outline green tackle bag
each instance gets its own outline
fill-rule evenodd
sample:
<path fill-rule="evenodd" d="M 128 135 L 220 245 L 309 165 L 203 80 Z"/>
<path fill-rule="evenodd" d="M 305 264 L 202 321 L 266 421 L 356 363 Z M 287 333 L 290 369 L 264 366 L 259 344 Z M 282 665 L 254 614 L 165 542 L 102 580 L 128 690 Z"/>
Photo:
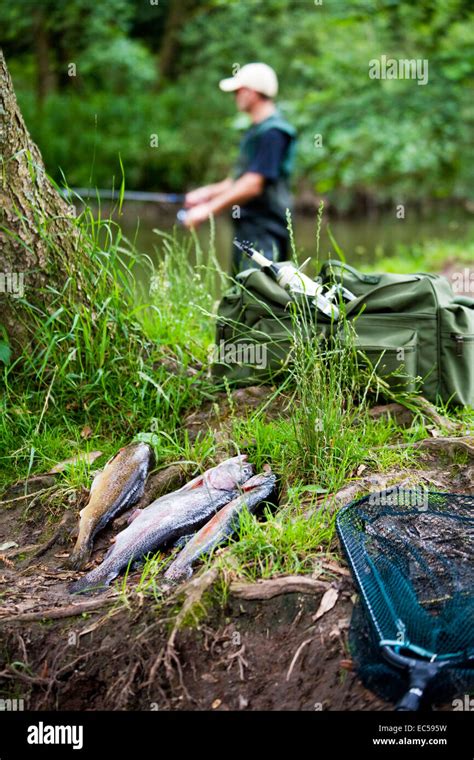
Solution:
<path fill-rule="evenodd" d="M 431 274 L 365 274 L 336 259 L 323 264 L 319 277 L 324 284 L 340 283 L 357 297 L 345 305 L 346 320 L 332 322 L 320 312 L 313 320 L 318 335 L 327 340 L 336 334 L 344 338 L 349 328 L 360 356 L 375 369 L 378 375 L 391 381 L 398 370 L 405 378 L 403 390 L 419 389 L 428 400 L 464 406 L 474 406 L 474 299 L 455 295 L 448 280 L 442 276 Z M 213 375 L 240 384 L 272 380 L 283 371 L 294 341 L 295 322 L 292 312 L 296 302 L 293 297 L 261 270 L 249 269 L 237 276 L 235 286 L 223 296 L 218 311 Z M 400 377 L 395 384 L 400 389 Z"/>

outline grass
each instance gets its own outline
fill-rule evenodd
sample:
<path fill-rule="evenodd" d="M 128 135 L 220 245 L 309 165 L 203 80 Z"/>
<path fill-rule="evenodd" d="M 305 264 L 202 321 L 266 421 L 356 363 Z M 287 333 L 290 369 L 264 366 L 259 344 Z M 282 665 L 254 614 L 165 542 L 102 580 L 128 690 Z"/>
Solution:
<path fill-rule="evenodd" d="M 377 255 L 374 263 L 366 267 L 367 270 L 393 272 L 432 272 L 439 273 L 448 262 L 469 266 L 474 259 L 474 240 L 462 240 L 457 243 L 438 240 L 432 240 L 408 246 L 404 245 L 399 245 L 395 254 L 391 256 L 386 256 L 382 253 Z"/>
<path fill-rule="evenodd" d="M 119 227 L 109 220 L 98 223 L 87 210 L 75 222 L 81 230 L 82 299 L 75 278 L 69 276 L 61 290 L 47 287 L 48 308 L 39 296 L 34 302 L 22 301 L 23 314 L 31 333 L 31 346 L 11 364 L 3 367 L 3 393 L 1 398 L 0 437 L 2 468 L 0 486 L 18 477 L 49 470 L 54 463 L 92 445 L 110 454 L 139 432 L 153 431 L 168 436 L 177 434 L 177 452 L 181 443 L 180 426 L 183 413 L 211 395 L 212 388 L 198 362 L 205 360 L 213 329 L 201 310 L 214 308 L 220 272 L 209 267 L 204 276 L 202 266 L 192 267 L 189 261 L 189 250 L 168 236 L 163 240 L 163 258 L 157 270 L 146 256 L 138 255 L 123 237 Z M 87 426 L 93 433 L 85 445 L 80 432 Z"/>
<path fill-rule="evenodd" d="M 210 430 L 191 440 L 183 424 L 184 415 L 207 401 L 218 401 L 217 387 L 209 378 L 209 349 L 214 337 L 213 315 L 226 278 L 217 264 L 212 234 L 209 253 L 204 254 L 195 238 L 181 243 L 174 235 L 159 234 L 160 258 L 156 267 L 148 257 L 139 255 L 111 220 L 97 221 L 87 209 L 75 222 L 82 232 L 81 299 L 74 278 L 69 276 L 60 291 L 48 286 L 48 309 L 39 300 L 21 303 L 31 332 L 31 348 L 2 370 L 4 390 L 0 403 L 0 488 L 19 478 L 50 470 L 54 464 L 84 451 L 101 450 L 104 456 L 91 465 L 84 462 L 68 467 L 59 479 L 62 495 L 90 485 L 91 476 L 119 447 L 137 438 L 150 442 L 156 450 L 158 468 L 170 462 L 186 460 L 199 472 L 215 463 L 217 454 L 245 451 L 258 470 L 268 462 L 280 478 L 280 510 L 266 509 L 263 519 L 243 513 L 239 535 L 226 554 L 234 571 L 250 579 L 284 573 L 313 573 L 322 555 L 335 553 L 335 512 L 330 504 L 321 510 L 319 502 L 356 476 L 361 466 L 379 472 L 414 467 L 420 454 L 413 449 L 388 449 L 393 441 L 412 443 L 429 435 L 421 416 L 409 429 L 401 428 L 392 420 L 373 420 L 367 412 L 377 384 L 372 373 L 360 369 L 352 346 L 340 344 L 324 355 L 316 342 L 297 337 L 284 385 L 269 391 L 268 408 L 279 410 L 266 418 L 260 410 L 245 415 L 232 404 L 226 443 Z M 396 258 L 378 261 L 375 268 L 397 270 L 438 268 L 449 252 L 444 245 L 402 249 Z M 170 559 L 159 553 L 146 559 L 136 591 L 160 599 L 159 578 Z M 472 245 L 455 252 L 450 244 L 450 254 L 460 262 L 474 253 Z M 474 412 L 463 409 L 456 418 L 474 428 Z M 50 519 L 60 514 L 61 506 L 56 500 L 49 509 Z M 126 599 L 126 575 L 117 584 Z"/>

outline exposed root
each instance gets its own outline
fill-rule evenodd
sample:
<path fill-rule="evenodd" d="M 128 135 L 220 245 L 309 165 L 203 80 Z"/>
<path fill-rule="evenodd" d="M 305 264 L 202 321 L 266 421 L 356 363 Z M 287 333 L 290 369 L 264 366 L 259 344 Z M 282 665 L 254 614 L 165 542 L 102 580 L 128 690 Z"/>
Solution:
<path fill-rule="evenodd" d="M 430 420 L 438 427 L 443 428 L 452 433 L 454 433 L 458 431 L 460 427 L 459 423 L 453 421 L 438 412 L 435 406 L 422 396 L 420 396 L 410 400 L 410 404 L 407 408 L 415 407 L 422 415 Z"/>
<path fill-rule="evenodd" d="M 442 428 L 451 433 L 456 433 L 460 428 L 460 424 L 439 413 L 434 405 L 422 396 L 411 398 L 405 405 L 402 400 L 400 403 L 395 402 L 391 403 L 378 405 L 369 410 L 369 416 L 376 419 L 385 416 L 392 416 L 398 424 L 404 426 L 412 423 L 416 414 L 418 414 L 432 423 L 438 428 Z"/>
<path fill-rule="evenodd" d="M 233 595 L 241 598 L 250 600 L 255 599 L 262 600 L 271 598 L 281 594 L 292 593 L 308 593 L 313 594 L 328 590 L 331 585 L 327 582 L 303 576 L 287 576 L 285 577 L 279 577 L 253 583 L 245 583 L 233 582 L 230 586 L 230 591 Z"/>
<path fill-rule="evenodd" d="M 35 501 L 38 497 L 51 492 L 58 489 L 56 483 L 55 485 L 37 490 L 31 493 L 22 494 L 22 495 L 0 501 L 0 506 L 2 506 L 26 500 L 32 498 L 32 502 Z"/>
<path fill-rule="evenodd" d="M 140 662 L 134 662 L 126 671 L 120 675 L 118 679 L 111 684 L 106 694 L 106 699 L 113 699 L 114 706 L 118 709 L 122 709 L 126 708 L 129 699 L 133 692 L 132 685 L 138 670 L 140 666 Z"/>
<path fill-rule="evenodd" d="M 212 585 L 218 576 L 218 571 L 216 567 L 212 567 L 203 573 L 194 577 L 184 586 L 180 588 L 179 592 L 185 595 L 184 601 L 175 621 L 173 628 L 169 637 L 163 657 L 163 660 L 168 677 L 172 675 L 172 663 L 174 662 L 178 667 L 181 682 L 182 682 L 181 669 L 176 653 L 175 644 L 177 634 L 183 622 L 187 616 L 195 606 L 200 604 L 203 595 Z"/>
<path fill-rule="evenodd" d="M 46 619 L 57 619 L 80 615 L 85 612 L 90 612 L 102 607 L 112 604 L 117 601 L 116 597 L 109 597 L 105 598 L 90 600 L 78 604 L 46 609 L 34 612 L 23 613 L 16 615 L 9 615 L 5 617 L 1 617 L 2 610 L 0 607 L 0 622 L 25 622 L 36 621 Z"/>
<path fill-rule="evenodd" d="M 232 667 L 235 661 L 237 662 L 239 669 L 239 676 L 241 681 L 245 681 L 245 671 L 244 669 L 249 667 L 247 660 L 244 657 L 245 649 L 245 645 L 242 645 L 238 651 L 228 656 L 229 663 L 227 669 L 228 672 Z"/>
<path fill-rule="evenodd" d="M 472 440 L 472 436 L 465 436 L 463 437 L 452 437 L 428 438 L 412 443 L 395 444 L 383 447 L 386 448 L 392 449 L 413 448 L 425 448 L 432 449 L 437 452 L 444 449 L 445 450 L 452 451 L 461 450 L 467 452 L 470 458 L 474 458 L 474 446 L 470 441 Z"/>
<path fill-rule="evenodd" d="M 310 638 L 303 641 L 298 648 L 295 653 L 290 664 L 288 671 L 286 675 L 286 681 L 289 681 L 295 665 L 301 652 L 305 646 L 309 644 L 314 638 Z"/>

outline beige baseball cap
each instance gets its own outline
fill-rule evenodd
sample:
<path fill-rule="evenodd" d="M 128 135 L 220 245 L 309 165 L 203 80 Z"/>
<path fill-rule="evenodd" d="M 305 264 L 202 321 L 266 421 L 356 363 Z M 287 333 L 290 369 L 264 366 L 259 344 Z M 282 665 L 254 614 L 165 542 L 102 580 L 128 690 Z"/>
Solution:
<path fill-rule="evenodd" d="M 237 71 L 233 77 L 221 80 L 219 84 L 220 89 L 226 92 L 230 92 L 235 91 L 242 87 L 246 87 L 271 98 L 276 97 L 278 90 L 278 81 L 276 73 L 273 68 L 264 63 L 258 62 L 246 64 Z"/>

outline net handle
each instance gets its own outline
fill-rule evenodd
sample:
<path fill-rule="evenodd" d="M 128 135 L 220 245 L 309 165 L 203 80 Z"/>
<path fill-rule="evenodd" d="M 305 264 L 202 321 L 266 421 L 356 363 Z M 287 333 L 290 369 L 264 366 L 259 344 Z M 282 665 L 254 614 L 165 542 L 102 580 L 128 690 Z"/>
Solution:
<path fill-rule="evenodd" d="M 422 660 L 403 656 L 396 652 L 389 646 L 382 646 L 382 654 L 389 663 L 397 667 L 408 670 L 409 674 L 409 689 L 401 699 L 395 706 L 395 711 L 418 711 L 426 689 L 434 678 L 442 669 L 448 665 L 447 661 L 441 662 Z"/>

